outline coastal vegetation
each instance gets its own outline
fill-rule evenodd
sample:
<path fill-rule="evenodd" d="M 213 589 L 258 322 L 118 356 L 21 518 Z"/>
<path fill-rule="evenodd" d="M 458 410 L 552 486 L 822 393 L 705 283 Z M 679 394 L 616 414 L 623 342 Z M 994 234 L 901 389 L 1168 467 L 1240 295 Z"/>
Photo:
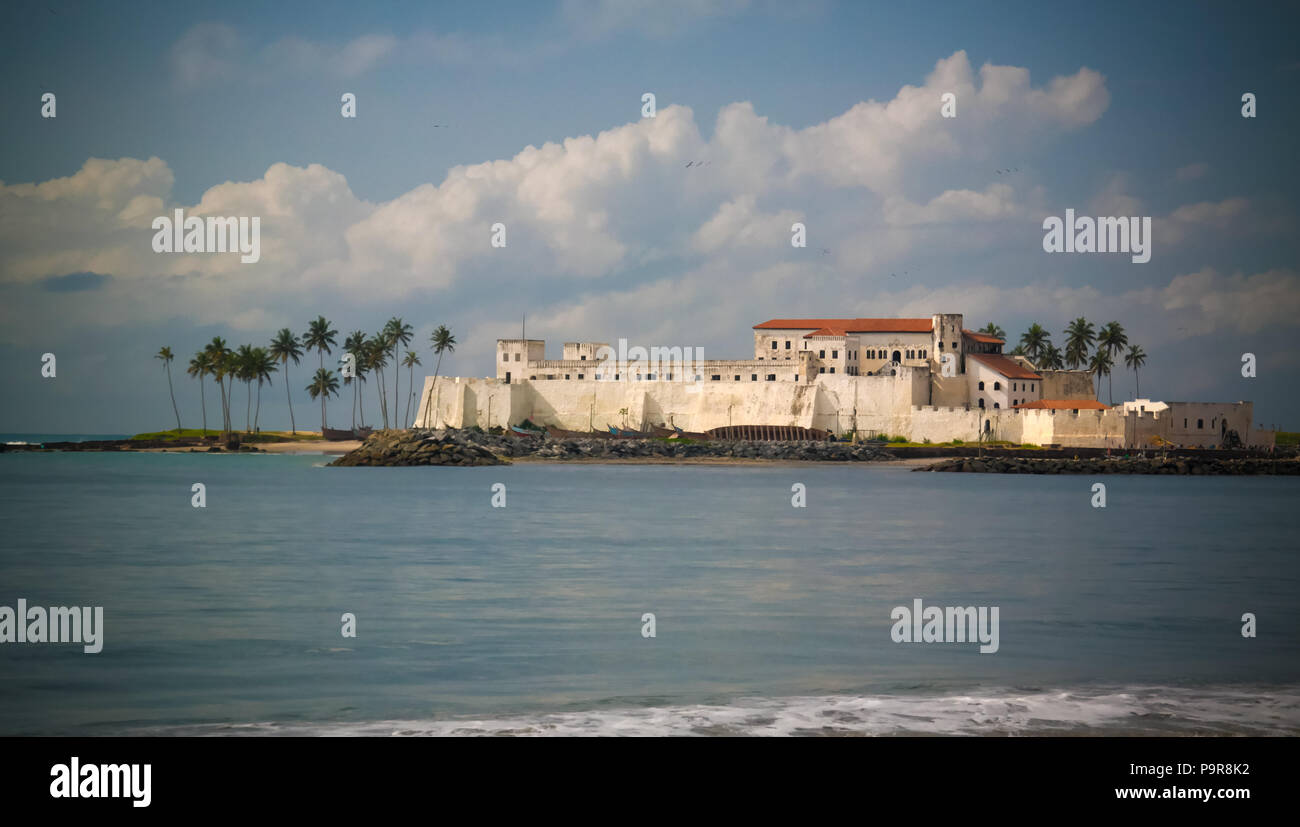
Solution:
<path fill-rule="evenodd" d="M 1111 321 L 1099 327 L 1080 316 L 1070 322 L 1064 330 L 1064 351 L 1053 344 L 1049 331 L 1036 322 L 1031 324 L 1008 355 L 1019 355 L 1028 358 L 1037 368 L 1042 370 L 1085 369 L 1093 375 L 1096 386 L 1096 398 L 1100 401 L 1102 376 L 1106 377 L 1110 404 L 1114 405 L 1113 384 L 1113 371 L 1120 359 L 1135 374 L 1135 399 L 1140 395 L 1139 369 L 1146 364 L 1147 355 L 1139 345 L 1130 343 L 1126 331 L 1118 321 Z M 995 323 L 991 322 L 977 332 L 1008 341 L 1004 329 Z"/>
<path fill-rule="evenodd" d="M 273 384 L 273 374 L 283 372 L 291 424 L 290 435 L 298 436 L 289 365 L 299 365 L 306 352 L 317 351 L 318 367 L 305 389 L 311 399 L 320 401 L 322 430 L 328 426 L 328 399 L 339 395 L 340 385 L 353 387 L 352 427 L 356 429 L 359 409 L 361 426 L 366 428 L 363 387 L 369 376 L 376 376 L 377 401 L 384 428 L 400 428 L 410 421 L 415 395 L 414 367 L 424 365 L 416 350 L 400 351 L 414 339 L 414 328 L 399 317 L 390 318 L 380 331 L 370 336 L 356 329 L 343 341 L 342 352 L 352 355 L 353 369 L 349 375 L 326 368 L 323 355 L 334 353 L 339 332 L 324 316 L 317 316 L 300 336 L 287 327 L 279 330 L 265 347 L 246 342 L 233 348 L 219 335 L 198 350 L 189 361 L 185 374 L 199 383 L 202 429 L 183 429 L 169 367 L 175 356 L 170 346 L 163 346 L 154 357 L 163 362 L 177 428 L 167 432 L 178 439 L 187 434 L 201 439 L 212 435 L 208 425 L 205 381 L 211 378 L 218 386 L 221 410 L 220 434 L 229 435 L 235 430 L 233 415 L 236 382 L 245 384 L 245 435 L 260 433 L 260 399 L 262 386 Z M 430 346 L 436 357 L 435 380 L 440 370 L 442 355 L 455 351 L 456 339 L 445 325 L 438 325 L 430 335 Z M 408 395 L 403 406 L 400 401 L 400 367 L 408 368 Z M 394 366 L 394 385 L 391 400 L 386 390 L 385 369 Z"/>

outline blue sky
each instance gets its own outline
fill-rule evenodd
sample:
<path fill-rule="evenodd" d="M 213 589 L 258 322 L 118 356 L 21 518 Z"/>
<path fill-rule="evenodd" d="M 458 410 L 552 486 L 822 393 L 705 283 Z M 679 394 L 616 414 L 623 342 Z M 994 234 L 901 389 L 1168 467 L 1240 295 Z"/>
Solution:
<path fill-rule="evenodd" d="M 168 343 L 183 361 L 212 336 L 258 344 L 323 312 L 342 330 L 376 330 L 392 314 L 413 324 L 422 347 L 432 326 L 448 323 L 462 344 L 443 372 L 488 375 L 495 337 L 516 335 L 520 313 L 529 313 L 529 334 L 550 340 L 594 339 L 702 346 L 710 358 L 748 354 L 751 324 L 776 316 L 890 316 L 964 311 L 970 328 L 995 320 L 1014 335 L 1037 320 L 1057 339 L 1072 317 L 1120 321 L 1149 354 L 1142 394 L 1163 399 L 1255 400 L 1258 421 L 1298 427 L 1296 151 L 1300 51 L 1292 43 L 1296 15 L 1278 4 L 1098 4 L 1087 9 L 1036 3 L 785 3 L 733 0 L 460 4 L 80 4 L 55 1 L 7 6 L 1 35 L 0 145 L 0 431 L 124 432 L 167 427 L 172 414 L 154 351 Z M 241 267 L 217 256 L 163 256 L 150 251 L 149 217 L 175 209 L 263 216 L 263 261 Z M 1070 207 L 1094 215 L 1152 215 L 1155 227 L 1153 260 L 1044 254 L 1041 221 Z M 288 425 L 280 378 L 263 397 L 262 425 Z M 198 391 L 174 365 L 185 424 L 198 422 Z M 305 363 L 292 377 L 299 422 L 312 422 Z M 956 120 L 938 119 L 938 91 L 960 87 Z M 489 249 L 487 227 L 500 219 L 510 228 L 507 251 Z M 809 249 L 789 247 L 790 220 L 808 224 Z M 58 379 L 39 378 L 41 353 L 59 356 Z M 1259 378 L 1240 378 L 1241 353 L 1259 356 Z M 358 95 L 358 118 L 339 117 L 341 93 Z M 641 93 L 656 94 L 659 117 L 641 119 Z M 1258 118 L 1241 118 L 1241 93 L 1257 94 Z M 57 118 L 40 118 L 40 95 L 57 94 Z M 1120 371 L 1114 383 L 1132 396 L 1132 374 Z"/>

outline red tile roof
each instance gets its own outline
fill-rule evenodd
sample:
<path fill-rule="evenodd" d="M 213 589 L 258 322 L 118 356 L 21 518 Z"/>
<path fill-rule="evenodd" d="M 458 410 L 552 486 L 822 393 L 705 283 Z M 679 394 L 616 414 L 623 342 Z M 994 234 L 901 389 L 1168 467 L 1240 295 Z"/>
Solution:
<path fill-rule="evenodd" d="M 932 330 L 932 320 L 928 318 L 849 318 L 831 319 L 821 318 L 819 319 L 774 319 L 755 325 L 753 329 L 778 329 L 793 330 L 804 329 L 815 330 L 826 328 L 845 331 L 849 333 L 866 332 L 908 332 L 927 333 Z"/>
<path fill-rule="evenodd" d="M 993 370 L 1010 379 L 1023 379 L 1042 380 L 1041 376 L 1008 357 L 996 354 L 980 354 L 968 353 L 967 358 L 976 360 Z"/>
<path fill-rule="evenodd" d="M 975 341 L 983 343 L 1005 344 L 1005 340 L 991 335 L 974 331 L 963 329 L 963 335 Z"/>
<path fill-rule="evenodd" d="M 1045 399 L 1013 406 L 1017 409 L 1082 410 L 1106 410 L 1109 406 L 1093 400 L 1083 399 Z"/>
<path fill-rule="evenodd" d="M 846 336 L 846 330 L 828 327 L 824 327 L 805 335 L 805 338 L 817 337 L 821 336 L 840 337 Z"/>

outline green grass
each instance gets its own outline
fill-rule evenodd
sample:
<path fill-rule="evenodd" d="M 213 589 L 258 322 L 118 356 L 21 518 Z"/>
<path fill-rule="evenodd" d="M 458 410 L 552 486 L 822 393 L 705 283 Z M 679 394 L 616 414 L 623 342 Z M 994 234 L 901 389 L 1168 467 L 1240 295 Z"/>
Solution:
<path fill-rule="evenodd" d="M 323 439 L 319 434 L 299 432 L 295 435 L 290 432 L 264 430 L 259 433 L 250 435 L 239 431 L 231 432 L 242 442 L 318 441 Z M 191 439 L 204 437 L 205 432 L 201 429 L 183 429 L 179 433 L 174 429 L 166 431 L 141 433 L 131 437 L 132 440 L 148 441 L 175 441 L 180 438 Z M 205 435 L 210 438 L 219 438 L 221 434 L 219 429 L 209 428 Z"/>
<path fill-rule="evenodd" d="M 1276 444 L 1279 448 L 1284 446 L 1291 447 L 1300 445 L 1300 432 L 1293 432 L 1277 431 L 1275 435 Z"/>

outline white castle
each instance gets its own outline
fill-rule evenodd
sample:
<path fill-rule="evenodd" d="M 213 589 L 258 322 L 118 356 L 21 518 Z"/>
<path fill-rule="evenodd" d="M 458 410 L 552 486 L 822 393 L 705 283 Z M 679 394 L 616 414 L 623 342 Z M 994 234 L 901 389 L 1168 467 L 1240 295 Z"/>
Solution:
<path fill-rule="evenodd" d="M 612 346 L 601 342 L 567 342 L 560 360 L 546 360 L 544 339 L 498 339 L 495 378 L 426 377 L 414 427 L 506 427 L 525 421 L 576 431 L 604 431 L 608 425 L 643 430 L 658 426 L 701 432 L 724 426 L 794 426 L 865 437 L 888 435 L 935 442 L 992 440 L 1076 447 L 1151 448 L 1163 443 L 1205 447 L 1222 445 L 1231 430 L 1245 445 L 1273 445 L 1273 432 L 1253 425 L 1253 403 L 1157 402 L 1141 398 L 1112 407 L 1096 402 L 1091 373 L 1080 370 L 1043 370 L 1022 356 L 1003 355 L 1003 339 L 963 328 L 962 314 L 936 314 L 928 318 L 774 319 L 753 326 L 754 357 L 737 360 L 701 359 L 697 348 Z"/>

